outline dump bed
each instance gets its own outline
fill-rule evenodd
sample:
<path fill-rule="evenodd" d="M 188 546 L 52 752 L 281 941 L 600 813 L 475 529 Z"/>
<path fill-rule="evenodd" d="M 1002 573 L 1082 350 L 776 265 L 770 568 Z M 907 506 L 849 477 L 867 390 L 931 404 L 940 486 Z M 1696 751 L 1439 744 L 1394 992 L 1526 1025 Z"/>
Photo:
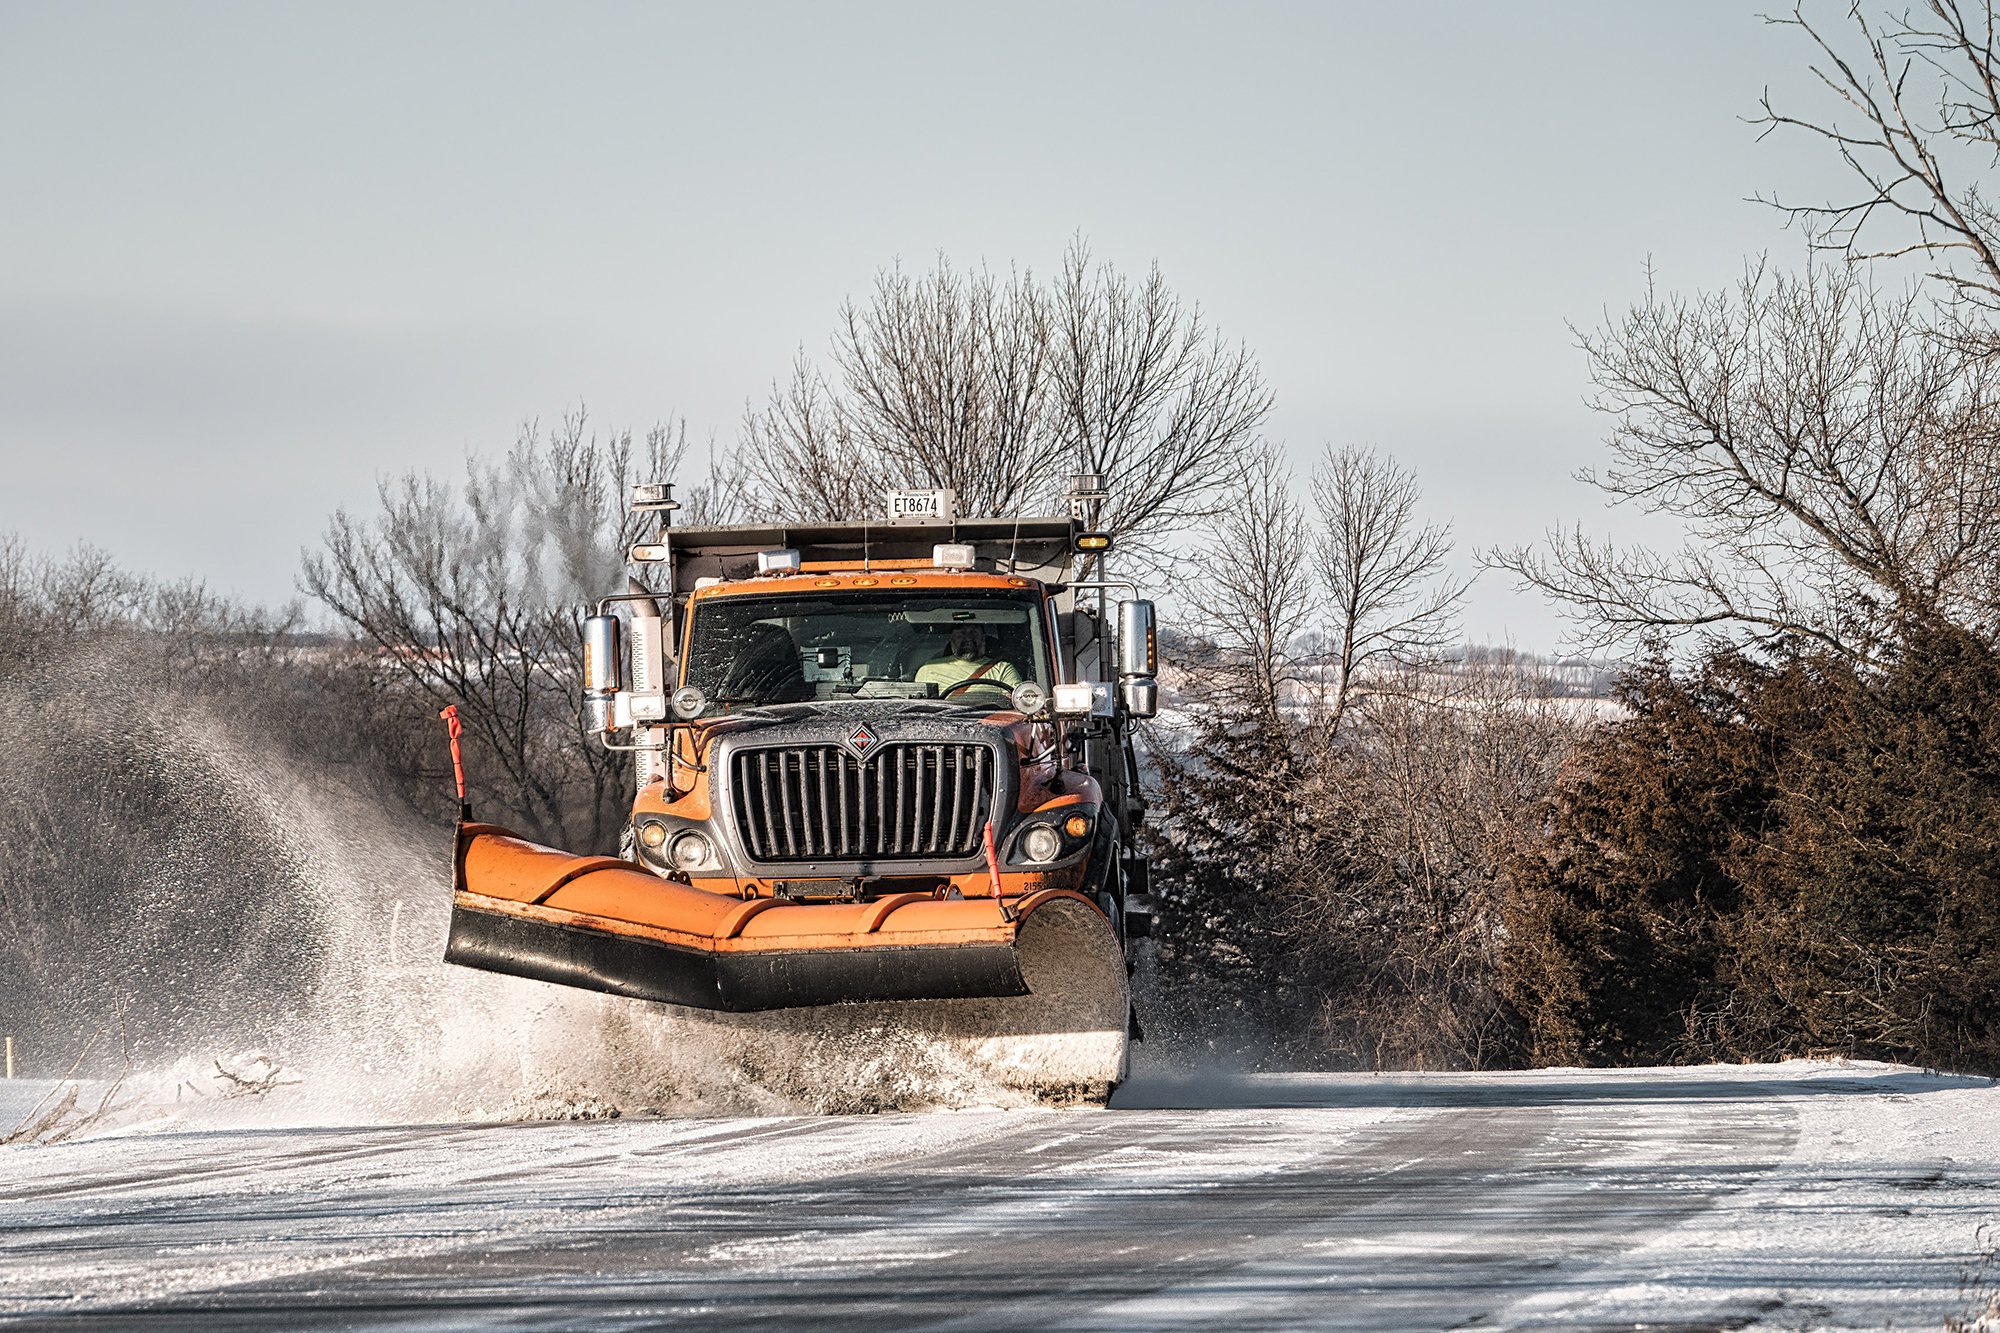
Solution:
<path fill-rule="evenodd" d="M 702 579 L 734 580 L 756 575 L 759 552 L 788 549 L 799 551 L 803 567 L 867 569 L 878 563 L 920 561 L 928 565 L 938 545 L 971 545 L 978 569 L 1059 583 L 1069 575 L 1079 525 L 1069 517 L 1049 516 L 1027 518 L 982 518 L 929 522 L 861 522 L 849 523 L 671 527 L 664 533 L 673 569 L 674 592 L 685 595 Z"/>

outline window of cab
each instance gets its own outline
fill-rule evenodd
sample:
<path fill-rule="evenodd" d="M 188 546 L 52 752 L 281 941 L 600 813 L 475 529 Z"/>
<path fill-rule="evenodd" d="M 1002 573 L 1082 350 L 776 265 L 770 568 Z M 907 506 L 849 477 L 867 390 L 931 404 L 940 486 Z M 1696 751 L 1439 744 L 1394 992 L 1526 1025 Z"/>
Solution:
<path fill-rule="evenodd" d="M 707 698 L 706 716 L 751 707 L 847 699 L 946 698 L 971 708 L 1009 707 L 1012 686 L 1028 680 L 1049 688 L 1052 676 L 1043 599 L 1030 593 L 950 589 L 898 589 L 891 593 L 793 593 L 702 598 L 693 604 L 681 683 L 699 688 Z"/>

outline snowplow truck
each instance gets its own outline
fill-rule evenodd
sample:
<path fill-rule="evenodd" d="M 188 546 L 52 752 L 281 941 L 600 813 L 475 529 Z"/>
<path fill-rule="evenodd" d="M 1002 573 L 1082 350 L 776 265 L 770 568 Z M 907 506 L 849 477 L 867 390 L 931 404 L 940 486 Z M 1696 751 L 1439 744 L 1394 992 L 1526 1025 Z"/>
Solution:
<path fill-rule="evenodd" d="M 811 1013 L 863 1004 L 957 1042 L 1007 1085 L 1103 1095 L 1124 1075 L 1133 1020 L 1127 977 L 1129 942 L 1151 933 L 1146 865 L 1133 840 L 1145 813 L 1131 725 L 1157 711 L 1154 605 L 1104 571 L 1110 536 L 1091 530 L 1106 493 L 1098 477 L 1074 481 L 1069 516 L 957 519 L 949 492 L 896 492 L 883 519 L 818 525 L 674 526 L 671 484 L 635 486 L 633 508 L 659 516 L 657 534 L 628 553 L 645 575 L 584 619 L 582 678 L 587 725 L 598 743 L 632 751 L 637 789 L 620 857 L 570 854 L 466 818 L 457 829 L 448 963 L 705 1011 Z"/>

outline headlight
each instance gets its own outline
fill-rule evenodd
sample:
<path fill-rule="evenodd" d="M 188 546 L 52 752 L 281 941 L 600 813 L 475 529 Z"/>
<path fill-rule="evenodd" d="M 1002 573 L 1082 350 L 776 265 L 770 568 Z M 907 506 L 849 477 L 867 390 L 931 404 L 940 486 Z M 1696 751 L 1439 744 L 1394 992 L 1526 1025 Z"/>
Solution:
<path fill-rule="evenodd" d="M 704 868 L 714 864 L 715 856 L 713 846 L 708 838 L 700 832 L 688 830 L 676 835 L 669 846 L 668 859 L 674 868 L 685 871 Z"/>
<path fill-rule="evenodd" d="M 1013 687 L 1011 694 L 1012 701 L 1017 710 L 1028 716 L 1036 716 L 1048 704 L 1048 692 L 1037 682 L 1031 680 L 1021 682 Z"/>
<path fill-rule="evenodd" d="M 1044 863 L 1054 861 L 1062 850 L 1062 839 L 1055 827 L 1047 824 L 1037 824 L 1027 830 L 1023 835 L 1020 846 L 1023 857 L 1030 862 Z"/>

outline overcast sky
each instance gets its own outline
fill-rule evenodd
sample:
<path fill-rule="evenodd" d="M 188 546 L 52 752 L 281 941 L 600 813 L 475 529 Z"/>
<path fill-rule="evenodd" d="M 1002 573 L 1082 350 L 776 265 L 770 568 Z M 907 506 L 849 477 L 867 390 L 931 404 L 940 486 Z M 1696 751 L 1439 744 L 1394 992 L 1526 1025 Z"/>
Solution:
<path fill-rule="evenodd" d="M 1762 88 L 1807 102 L 1800 39 L 1760 22 L 1754 3 L 1110 4 L 110 4 L 0 3 L 0 526 L 51 553 L 87 539 L 133 565 L 267 601 L 292 596 L 298 559 L 336 505 L 367 507 L 378 476 L 411 468 L 457 475 L 467 450 L 502 451 L 523 420 L 586 404 L 599 425 L 640 428 L 676 413 L 724 446 L 798 349 L 823 350 L 837 305 L 892 260 L 1052 266 L 1072 234 L 1134 271 L 1157 259 L 1173 287 L 1258 355 L 1278 400 L 1269 428 L 1304 468 L 1326 443 L 1376 444 L 1418 471 L 1430 510 L 1472 547 L 1535 539 L 1550 523 L 1582 520 L 1609 534 L 1641 531 L 1569 476 L 1601 447 L 1571 331 L 1638 295 L 1649 256 L 1666 287 L 1727 283 L 1757 251 L 1792 261 L 1798 240 L 1746 196 L 1774 186 L 1824 194 L 1836 176 L 1802 141 L 1765 140 L 1746 124 Z M 1486 575 L 1470 609 L 1470 637 L 1548 649 L 1560 636 L 1553 612 Z"/>

